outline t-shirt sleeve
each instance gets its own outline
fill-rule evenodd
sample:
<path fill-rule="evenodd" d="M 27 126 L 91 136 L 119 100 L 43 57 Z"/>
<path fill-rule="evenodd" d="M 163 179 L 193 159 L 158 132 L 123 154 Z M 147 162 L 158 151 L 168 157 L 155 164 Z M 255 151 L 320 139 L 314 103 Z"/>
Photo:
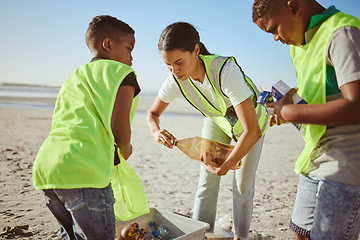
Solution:
<path fill-rule="evenodd" d="M 334 67 L 339 87 L 347 83 L 354 81 L 360 80 L 360 30 L 355 27 L 350 26 L 341 28 L 334 33 L 331 38 L 328 47 L 327 58 L 330 64 Z"/>
<path fill-rule="evenodd" d="M 125 77 L 120 86 L 120 87 L 123 86 L 131 86 L 135 87 L 134 97 L 135 97 L 139 94 L 141 90 L 136 77 L 134 73 L 135 72 L 132 72 L 130 73 Z"/>
<path fill-rule="evenodd" d="M 230 100 L 233 106 L 236 106 L 245 100 L 252 95 L 252 93 L 245 81 L 242 73 L 237 65 L 233 60 L 230 60 L 226 62 L 221 74 L 222 88 L 222 90 L 224 93 Z"/>
<path fill-rule="evenodd" d="M 166 103 L 170 103 L 171 102 L 177 98 L 181 98 L 182 96 L 182 94 L 175 80 L 171 74 L 165 81 L 160 89 L 158 93 L 158 97 L 164 102 Z"/>

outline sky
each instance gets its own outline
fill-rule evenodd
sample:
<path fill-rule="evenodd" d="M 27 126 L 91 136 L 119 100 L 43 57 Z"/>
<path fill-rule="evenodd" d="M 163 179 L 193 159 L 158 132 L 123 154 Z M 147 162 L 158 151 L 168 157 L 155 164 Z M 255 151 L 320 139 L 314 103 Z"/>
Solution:
<path fill-rule="evenodd" d="M 135 31 L 136 44 L 133 53 L 133 68 L 137 75 L 143 94 L 156 94 L 163 82 L 170 73 L 165 65 L 157 48 L 158 39 L 163 29 L 168 25 L 177 21 L 185 21 L 194 25 L 198 30 L 201 40 L 211 53 L 227 56 L 234 56 L 244 71 L 254 82 L 258 86 L 265 90 L 270 90 L 272 85 L 280 79 L 292 87 L 296 87 L 296 76 L 289 55 L 289 47 L 273 40 L 272 35 L 266 33 L 259 29 L 252 21 L 252 0 L 185 0 L 181 1 L 147 0 L 96 0 L 64 0 L 60 1 L 46 0 L 0 0 L 0 27 L 1 31 L 0 44 L 0 83 L 32 84 L 37 85 L 59 86 L 80 66 L 90 61 L 91 55 L 85 43 L 84 36 L 89 23 L 95 15 L 110 15 L 122 20 L 130 25 Z M 360 18 L 360 0 L 318 0 L 325 8 L 334 5 L 342 11 Z"/>

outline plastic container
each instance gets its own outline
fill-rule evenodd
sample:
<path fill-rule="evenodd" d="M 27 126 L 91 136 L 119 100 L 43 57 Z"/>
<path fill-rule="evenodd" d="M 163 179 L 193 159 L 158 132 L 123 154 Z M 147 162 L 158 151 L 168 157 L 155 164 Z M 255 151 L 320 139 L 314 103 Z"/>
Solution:
<path fill-rule="evenodd" d="M 156 224 L 162 225 L 169 229 L 169 235 L 167 235 L 165 239 L 167 240 L 172 238 L 178 240 L 186 239 L 197 240 L 203 240 L 205 237 L 205 231 L 210 228 L 208 223 L 203 222 L 190 218 L 167 211 L 162 210 L 155 208 L 150 208 L 150 212 L 131 220 L 127 221 L 122 221 L 116 220 L 116 229 L 117 235 L 121 233 L 122 228 L 130 224 L 135 222 L 139 224 L 140 228 L 142 228 L 146 231 L 148 230 L 150 221 L 155 221 Z"/>

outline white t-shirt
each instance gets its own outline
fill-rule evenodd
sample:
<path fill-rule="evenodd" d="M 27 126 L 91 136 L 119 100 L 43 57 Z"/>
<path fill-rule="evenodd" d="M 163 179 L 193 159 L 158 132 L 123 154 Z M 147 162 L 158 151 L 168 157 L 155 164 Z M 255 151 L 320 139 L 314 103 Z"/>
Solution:
<path fill-rule="evenodd" d="M 251 91 L 246 84 L 243 78 L 243 76 L 239 68 L 233 60 L 228 60 L 225 64 L 222 70 L 221 75 L 221 86 L 222 90 L 226 96 L 230 99 L 231 103 L 234 107 L 242 102 L 252 95 Z M 159 91 L 158 96 L 163 102 L 169 103 L 177 98 L 184 98 L 179 88 L 172 75 L 170 75 L 163 84 Z M 213 90 L 208 78 L 205 73 L 204 83 L 190 79 L 200 90 L 216 107 L 220 106 L 216 98 L 214 90 Z"/>
<path fill-rule="evenodd" d="M 360 30 L 351 26 L 341 28 L 334 33 L 331 38 L 328 46 L 327 57 L 330 65 L 334 67 L 339 87 L 347 83 L 355 81 L 360 80 Z"/>

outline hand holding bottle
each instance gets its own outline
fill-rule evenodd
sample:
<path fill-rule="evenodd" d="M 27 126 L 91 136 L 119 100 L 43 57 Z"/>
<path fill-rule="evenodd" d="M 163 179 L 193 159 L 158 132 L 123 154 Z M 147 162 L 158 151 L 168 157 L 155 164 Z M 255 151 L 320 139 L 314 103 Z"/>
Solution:
<path fill-rule="evenodd" d="M 173 142 L 177 142 L 177 139 L 169 132 L 165 129 L 158 129 L 160 130 L 153 131 L 152 134 L 154 139 L 158 142 L 162 144 L 167 147 L 172 149 L 173 147 L 172 141 Z"/>

